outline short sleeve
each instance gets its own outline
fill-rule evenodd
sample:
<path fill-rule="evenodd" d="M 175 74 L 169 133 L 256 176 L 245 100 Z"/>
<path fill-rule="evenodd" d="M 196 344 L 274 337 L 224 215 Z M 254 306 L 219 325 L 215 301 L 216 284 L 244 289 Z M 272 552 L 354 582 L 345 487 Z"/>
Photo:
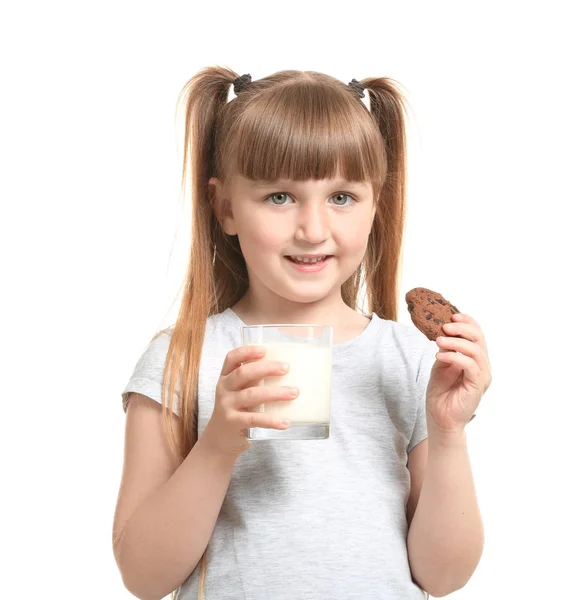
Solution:
<path fill-rule="evenodd" d="M 132 392 L 139 393 L 149 397 L 161 404 L 161 394 L 164 377 L 165 364 L 171 339 L 171 334 L 164 332 L 150 342 L 144 352 L 135 365 L 133 372 L 127 384 L 121 393 L 123 410 L 126 412 L 128 405 L 129 397 Z M 180 398 L 178 393 L 179 389 L 176 385 L 173 403 L 173 412 L 179 416 Z"/>
<path fill-rule="evenodd" d="M 407 454 L 419 443 L 428 437 L 426 415 L 426 397 L 427 387 L 433 365 L 436 359 L 435 356 L 439 349 L 435 341 L 426 340 L 419 364 L 416 379 L 416 413 L 413 431 L 407 449 Z"/>

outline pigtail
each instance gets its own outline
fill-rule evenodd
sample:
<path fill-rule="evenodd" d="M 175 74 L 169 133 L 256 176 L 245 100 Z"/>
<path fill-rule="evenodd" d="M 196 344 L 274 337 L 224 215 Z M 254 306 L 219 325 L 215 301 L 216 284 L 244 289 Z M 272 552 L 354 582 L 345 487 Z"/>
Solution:
<path fill-rule="evenodd" d="M 387 78 L 371 78 L 361 81 L 369 93 L 371 115 L 380 132 L 386 155 L 387 169 L 385 180 L 381 189 L 376 213 L 364 262 L 365 278 L 368 302 L 368 312 L 374 312 L 382 318 L 397 321 L 401 267 L 401 257 L 406 215 L 406 159 L 405 100 L 397 83 Z"/>
<path fill-rule="evenodd" d="M 198 385 L 199 367 L 204 339 L 206 322 L 209 316 L 218 312 L 218 302 L 215 290 L 216 286 L 213 266 L 214 260 L 215 239 L 219 229 L 208 195 L 208 182 L 213 166 L 214 127 L 221 110 L 226 103 L 231 84 L 238 75 L 224 67 L 209 67 L 199 72 L 186 83 L 179 96 L 176 108 L 176 120 L 181 109 L 185 117 L 181 190 L 184 196 L 189 192 L 191 204 L 191 241 L 184 288 L 180 307 L 167 355 L 162 394 L 165 432 L 172 448 L 185 458 L 193 446 L 192 440 L 198 438 Z M 180 394 L 180 411 L 183 446 L 175 449 L 175 438 L 168 410 L 172 409 L 176 379 L 176 372 L 181 385 Z M 199 599 L 203 599 L 203 590 L 206 567 L 206 549 L 201 559 Z"/>

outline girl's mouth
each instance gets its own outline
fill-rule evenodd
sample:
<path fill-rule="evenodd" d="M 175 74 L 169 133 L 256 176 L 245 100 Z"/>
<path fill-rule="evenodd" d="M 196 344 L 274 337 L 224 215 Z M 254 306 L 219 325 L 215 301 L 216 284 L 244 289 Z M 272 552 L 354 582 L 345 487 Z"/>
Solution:
<path fill-rule="evenodd" d="M 318 260 L 316 259 L 305 259 L 312 262 L 305 262 L 301 260 L 297 260 L 290 256 L 284 256 L 291 264 L 295 269 L 301 272 L 317 272 L 322 270 L 326 267 L 329 262 L 333 257 L 332 255 L 327 255 L 322 258 Z"/>

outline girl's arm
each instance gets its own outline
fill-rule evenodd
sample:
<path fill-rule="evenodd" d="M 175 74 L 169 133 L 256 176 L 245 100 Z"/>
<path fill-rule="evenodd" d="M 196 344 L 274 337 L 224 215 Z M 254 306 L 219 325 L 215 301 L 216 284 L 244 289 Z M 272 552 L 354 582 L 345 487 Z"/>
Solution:
<path fill-rule="evenodd" d="M 170 458 L 162 437 L 162 420 L 161 405 L 145 396 L 133 394 L 127 412 L 124 470 L 114 525 L 114 554 L 125 586 L 134 595 L 142 600 L 160 600 L 179 586 L 195 568 L 208 544 L 230 482 L 236 457 L 223 455 L 208 448 L 202 436 L 179 466 Z"/>
<path fill-rule="evenodd" d="M 415 511 L 408 534 L 407 543 L 410 566 L 413 577 L 423 589 L 435 597 L 442 597 L 464 587 L 478 565 L 483 549 L 483 526 L 477 501 L 467 449 L 465 432 L 449 435 L 435 434 L 430 430 L 428 440 L 418 445 L 429 450 L 425 452 L 419 452 L 416 459 L 419 465 L 412 465 L 409 471 L 423 473 L 423 479 Z M 417 446 L 410 455 L 418 451 Z"/>
<path fill-rule="evenodd" d="M 137 393 L 128 406 L 126 424 L 124 469 L 114 524 L 114 553 L 126 588 L 142 600 L 160 600 L 184 582 L 197 565 L 209 541 L 231 480 L 234 465 L 240 455 L 252 445 L 245 437 L 246 427 L 285 429 L 289 424 L 271 414 L 254 411 L 261 403 L 294 399 L 291 387 L 277 385 L 261 386 L 252 384 L 266 377 L 284 375 L 283 363 L 272 360 L 261 360 L 267 350 L 262 347 L 247 345 L 236 348 L 227 353 L 216 388 L 214 408 L 210 419 L 198 441 L 192 440 L 193 447 L 183 462 L 170 453 L 163 435 L 161 404 Z M 171 415 L 177 432 L 179 417 Z"/>

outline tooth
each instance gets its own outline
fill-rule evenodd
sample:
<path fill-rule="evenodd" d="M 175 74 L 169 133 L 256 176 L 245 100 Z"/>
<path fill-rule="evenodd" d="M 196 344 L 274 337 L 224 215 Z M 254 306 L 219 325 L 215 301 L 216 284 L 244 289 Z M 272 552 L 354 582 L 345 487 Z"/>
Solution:
<path fill-rule="evenodd" d="M 302 264 L 315 264 L 320 262 L 325 258 L 323 257 L 317 258 L 299 257 L 292 257 L 293 260 Z"/>
<path fill-rule="evenodd" d="M 299 258 L 295 259 L 299 262 L 300 262 L 308 264 L 314 264 L 321 261 L 323 259 L 319 258 L 309 258 L 305 257 L 303 258 Z"/>

